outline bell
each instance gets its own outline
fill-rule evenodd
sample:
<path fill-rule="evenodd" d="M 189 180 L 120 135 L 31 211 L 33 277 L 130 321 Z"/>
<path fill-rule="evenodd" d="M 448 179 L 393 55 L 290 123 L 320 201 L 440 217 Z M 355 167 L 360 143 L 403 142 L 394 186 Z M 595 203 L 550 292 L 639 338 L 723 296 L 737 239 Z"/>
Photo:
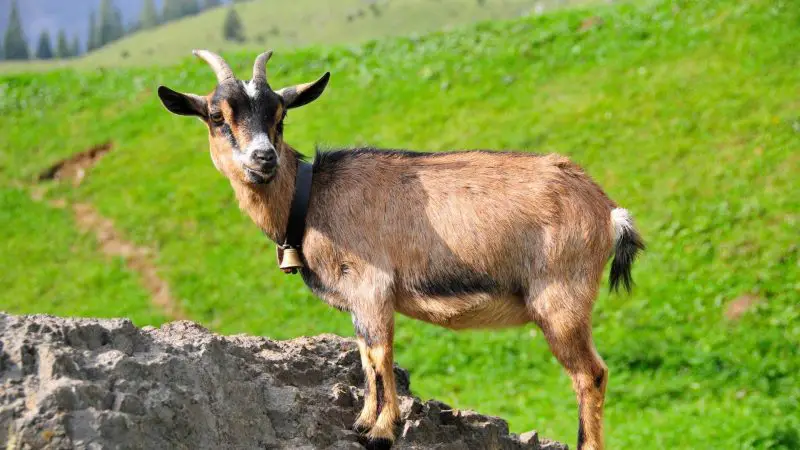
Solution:
<path fill-rule="evenodd" d="M 283 250 L 283 256 L 280 265 L 280 269 L 287 273 L 296 273 L 298 269 L 304 268 L 304 266 L 299 253 L 296 249 L 290 247 Z"/>

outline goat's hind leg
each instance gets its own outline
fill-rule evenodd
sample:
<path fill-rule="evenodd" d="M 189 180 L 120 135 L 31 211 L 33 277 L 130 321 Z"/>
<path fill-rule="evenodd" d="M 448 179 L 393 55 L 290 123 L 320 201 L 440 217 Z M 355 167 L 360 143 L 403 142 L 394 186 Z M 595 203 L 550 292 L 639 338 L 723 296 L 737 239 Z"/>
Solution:
<path fill-rule="evenodd" d="M 353 312 L 353 320 L 356 332 L 362 365 L 365 375 L 365 401 L 364 406 L 354 425 L 355 430 L 366 434 L 368 440 L 366 448 L 375 449 L 389 448 L 394 440 L 394 427 L 400 415 L 393 366 L 393 310 L 386 310 L 376 314 L 373 310 L 369 316 Z"/>
<path fill-rule="evenodd" d="M 570 294 L 570 289 L 565 286 L 550 285 L 534 299 L 528 302 L 535 321 L 541 328 L 553 353 L 571 377 L 578 402 L 579 414 L 577 450 L 600 450 L 604 449 L 603 424 L 603 408 L 608 375 L 607 367 L 596 351 L 592 338 L 591 327 L 591 309 L 595 298 L 576 293 Z"/>

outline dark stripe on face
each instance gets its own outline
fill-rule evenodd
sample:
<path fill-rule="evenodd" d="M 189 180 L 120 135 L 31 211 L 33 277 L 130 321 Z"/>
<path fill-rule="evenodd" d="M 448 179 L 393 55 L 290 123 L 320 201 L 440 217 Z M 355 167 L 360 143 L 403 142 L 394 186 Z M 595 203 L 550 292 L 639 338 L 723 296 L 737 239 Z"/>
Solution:
<path fill-rule="evenodd" d="M 233 82 L 228 82 L 218 85 L 211 99 L 211 110 L 224 111 L 231 116 L 226 118 L 225 128 L 220 127 L 222 133 L 233 147 L 243 151 L 249 144 L 250 139 L 263 133 L 267 135 L 274 145 L 277 138 L 276 125 L 282 117 L 277 117 L 278 113 L 282 115 L 282 110 L 280 97 L 272 91 L 264 81 L 254 85 L 250 82 L 244 82 L 237 80 Z M 238 142 L 234 136 L 238 136 Z"/>
<path fill-rule="evenodd" d="M 274 143 L 276 138 L 275 125 L 281 117 L 277 117 L 280 107 L 280 102 L 277 95 L 272 94 L 268 86 L 264 82 L 255 87 L 258 94 L 255 98 L 249 98 L 250 113 L 247 123 L 248 129 L 253 133 L 266 133 Z"/>
<path fill-rule="evenodd" d="M 238 143 L 234 135 L 230 126 L 227 123 L 220 126 L 219 127 L 221 133 L 225 137 L 232 148 L 238 150 L 239 148 Z"/>
<path fill-rule="evenodd" d="M 241 121 L 249 115 L 249 98 L 239 82 L 226 82 L 217 86 L 212 98 L 212 104 L 216 109 L 221 110 L 223 106 L 226 102 L 232 113 L 232 117 L 228 118 L 234 125 L 238 125 Z"/>

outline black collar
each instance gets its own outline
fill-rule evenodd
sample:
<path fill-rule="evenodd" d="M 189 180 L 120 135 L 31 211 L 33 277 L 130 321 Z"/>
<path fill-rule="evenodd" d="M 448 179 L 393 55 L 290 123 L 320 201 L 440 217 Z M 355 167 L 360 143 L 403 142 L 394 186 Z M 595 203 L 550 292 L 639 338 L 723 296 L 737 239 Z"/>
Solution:
<path fill-rule="evenodd" d="M 285 250 L 291 248 L 297 250 L 302 256 L 302 243 L 306 227 L 306 219 L 310 198 L 312 184 L 313 168 L 312 164 L 298 160 L 294 194 L 290 208 L 285 235 L 285 242 L 280 246 L 279 253 L 284 253 L 280 250 Z M 287 273 L 296 273 L 296 270 L 288 270 Z"/>

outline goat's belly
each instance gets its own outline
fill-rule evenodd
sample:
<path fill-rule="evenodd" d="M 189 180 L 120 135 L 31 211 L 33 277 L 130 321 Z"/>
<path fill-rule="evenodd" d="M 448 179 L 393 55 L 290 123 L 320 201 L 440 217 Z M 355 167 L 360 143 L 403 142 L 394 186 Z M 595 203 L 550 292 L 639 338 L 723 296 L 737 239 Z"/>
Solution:
<path fill-rule="evenodd" d="M 456 330 L 474 328 L 498 328 L 520 326 L 532 321 L 522 298 L 514 296 L 494 296 L 487 294 L 470 294 L 450 297 L 420 297 L 412 296 L 400 299 L 397 303 L 397 311 L 404 315 L 423 321 Z"/>

